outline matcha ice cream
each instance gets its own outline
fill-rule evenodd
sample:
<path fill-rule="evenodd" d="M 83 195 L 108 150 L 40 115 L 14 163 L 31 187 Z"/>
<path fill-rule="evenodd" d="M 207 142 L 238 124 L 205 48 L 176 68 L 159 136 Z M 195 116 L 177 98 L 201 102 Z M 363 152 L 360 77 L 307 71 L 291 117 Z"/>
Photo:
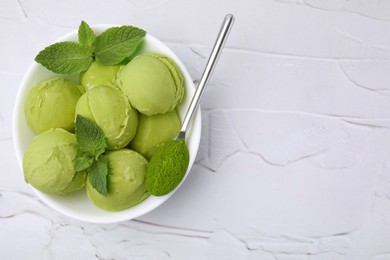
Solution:
<path fill-rule="evenodd" d="M 101 128 L 105 135 L 108 148 L 112 150 L 125 147 L 134 137 L 137 129 L 138 121 L 138 113 L 131 105 L 126 97 L 120 89 L 108 86 L 97 86 L 84 93 L 82 97 L 79 100 L 76 107 L 76 114 L 79 114 L 93 121 Z"/>
<path fill-rule="evenodd" d="M 119 149 L 121 150 L 111 151 L 106 154 L 109 164 L 108 187 L 108 192 L 106 196 L 102 195 L 92 187 L 88 178 L 86 186 L 87 195 L 97 206 L 110 211 L 117 211 L 126 209 L 139 203 L 145 199 L 148 195 L 145 185 L 145 176 L 147 165 L 147 160 L 138 153 L 128 149 Z"/>
<path fill-rule="evenodd" d="M 74 170 L 74 160 L 76 156 L 78 147 L 75 135 L 59 128 L 49 130 L 35 137 L 25 153 L 23 160 L 23 169 L 25 180 L 38 190 L 47 193 L 63 195 L 77 190 L 81 188 L 85 185 L 86 173 L 82 172 L 76 173 Z"/>
<path fill-rule="evenodd" d="M 160 144 L 168 141 L 172 139 L 177 136 L 180 131 L 181 127 L 181 121 L 179 116 L 176 110 L 162 114 L 160 114 L 149 116 L 142 114 L 139 115 L 139 120 L 137 132 L 134 138 L 130 144 L 131 148 L 143 155 L 145 158 L 150 159 L 155 147 Z"/>
<path fill-rule="evenodd" d="M 25 105 L 25 116 L 28 124 L 35 134 L 39 134 L 52 128 L 62 128 L 69 131 L 74 131 L 74 116 L 76 104 L 83 93 L 83 87 L 63 78 L 58 77 L 42 81 L 32 88 L 27 97 Z"/>
<path fill-rule="evenodd" d="M 120 67 L 120 65 L 112 65 L 114 66 L 103 65 L 96 61 L 94 61 L 88 69 L 88 70 L 80 74 L 80 82 L 83 87 L 87 90 L 94 87 L 102 85 L 114 85 L 116 80 L 116 76 L 118 71 Z"/>
<path fill-rule="evenodd" d="M 180 183 L 184 177 L 189 164 L 189 152 L 184 140 L 183 138 L 179 140 L 172 140 L 161 145 L 154 153 L 151 159 L 150 159 L 146 173 L 146 189 L 153 195 L 158 196 L 162 196 L 167 194 L 174 190 Z"/>
<path fill-rule="evenodd" d="M 129 99 L 131 104 L 140 112 L 147 115 L 153 115 L 172 111 L 181 101 L 184 95 L 184 78 L 178 66 L 169 58 L 159 54 L 148 53 L 137 56 L 125 66 L 121 67 L 118 73 L 118 85 L 122 89 Z"/>

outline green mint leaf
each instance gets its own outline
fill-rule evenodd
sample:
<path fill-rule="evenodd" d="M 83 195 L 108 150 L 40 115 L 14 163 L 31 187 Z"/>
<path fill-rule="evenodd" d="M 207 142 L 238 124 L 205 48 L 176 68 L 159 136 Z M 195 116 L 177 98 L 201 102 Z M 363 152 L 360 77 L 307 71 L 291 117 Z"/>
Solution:
<path fill-rule="evenodd" d="M 92 54 L 90 48 L 75 42 L 58 42 L 47 47 L 43 50 L 35 57 L 35 61 L 41 64 L 49 70 L 55 73 L 62 74 L 67 74 L 78 73 L 84 71 L 88 69 L 93 60 Z"/>
<path fill-rule="evenodd" d="M 80 44 L 83 45 L 91 47 L 92 52 L 93 51 L 96 39 L 95 33 L 93 31 L 85 21 L 82 21 L 79 27 L 78 32 L 78 39 Z"/>
<path fill-rule="evenodd" d="M 100 35 L 96 37 L 96 43 L 95 56 L 98 61 L 105 65 L 114 65 L 118 64 L 128 57 L 132 55 L 136 50 L 139 44 L 145 35 L 147 33 L 143 30 L 132 26 L 122 26 L 120 27 L 113 27 L 108 29 Z"/>
<path fill-rule="evenodd" d="M 80 154 L 79 156 L 78 154 L 75 160 L 74 170 L 77 172 L 79 172 L 87 169 L 92 165 L 94 158 L 85 154 Z"/>
<path fill-rule="evenodd" d="M 104 133 L 98 125 L 92 121 L 78 114 L 76 118 L 75 129 L 76 137 L 81 153 L 85 153 L 94 158 L 96 158 L 103 153 L 106 147 L 106 142 Z"/>
<path fill-rule="evenodd" d="M 101 156 L 96 160 L 94 161 L 89 169 L 88 176 L 90 182 L 93 188 L 95 188 L 99 193 L 103 195 L 107 195 L 108 190 L 107 189 L 107 185 L 108 165 L 108 160 L 105 156 Z"/>

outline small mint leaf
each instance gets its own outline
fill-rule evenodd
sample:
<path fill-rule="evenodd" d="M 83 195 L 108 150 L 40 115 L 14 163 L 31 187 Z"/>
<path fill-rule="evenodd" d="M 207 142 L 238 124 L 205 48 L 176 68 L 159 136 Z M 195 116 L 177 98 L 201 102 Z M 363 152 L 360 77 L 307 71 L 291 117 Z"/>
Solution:
<path fill-rule="evenodd" d="M 119 27 L 113 27 L 108 29 L 98 36 L 96 38 L 96 47 L 95 51 L 96 59 L 100 62 L 105 65 L 114 65 L 118 64 L 128 57 L 132 55 L 136 50 L 139 44 L 145 35 L 147 33 L 143 30 L 132 26 L 123 26 Z"/>
<path fill-rule="evenodd" d="M 85 21 L 82 21 L 79 27 L 78 32 L 78 39 L 80 44 L 82 45 L 89 46 L 93 52 L 93 50 L 95 45 L 96 37 L 94 32 L 90 27 Z"/>
<path fill-rule="evenodd" d="M 43 50 L 35 57 L 35 61 L 41 64 L 49 70 L 55 73 L 62 74 L 67 74 L 78 73 L 84 71 L 88 69 L 93 60 L 90 48 L 75 42 L 58 42 L 47 47 Z"/>
<path fill-rule="evenodd" d="M 92 121 L 78 114 L 76 118 L 75 129 L 76 137 L 81 153 L 87 153 L 90 157 L 96 158 L 104 152 L 107 145 L 106 144 L 105 136 L 101 128 Z"/>
<path fill-rule="evenodd" d="M 99 193 L 103 195 L 107 195 L 108 190 L 107 189 L 107 185 L 108 165 L 108 160 L 105 156 L 101 156 L 96 160 L 94 161 L 89 169 L 88 176 L 90 182 L 93 188 L 95 188 Z"/>
<path fill-rule="evenodd" d="M 78 155 L 75 160 L 74 170 L 77 172 L 79 172 L 85 170 L 91 166 L 93 162 L 94 158 L 85 154 L 81 154 L 83 155 Z"/>

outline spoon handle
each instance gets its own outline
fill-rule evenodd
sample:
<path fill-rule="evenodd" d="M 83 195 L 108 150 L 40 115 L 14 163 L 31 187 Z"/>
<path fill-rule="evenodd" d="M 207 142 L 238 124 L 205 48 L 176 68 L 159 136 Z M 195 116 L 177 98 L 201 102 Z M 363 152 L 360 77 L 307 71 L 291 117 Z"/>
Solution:
<path fill-rule="evenodd" d="M 186 132 L 190 122 L 195 112 L 198 107 L 203 93 L 211 75 L 226 41 L 229 33 L 234 21 L 234 16 L 231 14 L 227 14 L 224 20 L 213 48 L 205 69 L 190 104 L 184 119 L 180 133 L 178 137 L 180 138 L 184 138 Z"/>

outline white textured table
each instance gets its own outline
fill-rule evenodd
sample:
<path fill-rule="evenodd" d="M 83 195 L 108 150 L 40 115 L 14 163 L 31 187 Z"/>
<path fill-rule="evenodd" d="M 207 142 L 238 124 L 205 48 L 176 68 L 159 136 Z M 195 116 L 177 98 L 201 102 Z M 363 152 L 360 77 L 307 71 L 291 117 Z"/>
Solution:
<path fill-rule="evenodd" d="M 0 164 L 0 259 L 250 259 L 279 260 L 390 260 L 390 0 L 340 0 L 220 1 L 139 0 L 89 1 L 0 0 Z M 225 13 L 233 13 L 237 20 L 202 102 L 203 129 L 201 145 L 196 163 L 181 189 L 160 208 L 138 219 L 110 225 L 97 225 L 80 222 L 61 215 L 39 201 L 30 188 L 25 184 L 14 154 L 12 132 L 12 109 L 20 81 L 37 52 L 61 35 L 77 28 L 82 19 L 90 24 L 113 23 L 139 26 L 164 41 L 178 54 L 195 80 L 199 79 Z"/>

